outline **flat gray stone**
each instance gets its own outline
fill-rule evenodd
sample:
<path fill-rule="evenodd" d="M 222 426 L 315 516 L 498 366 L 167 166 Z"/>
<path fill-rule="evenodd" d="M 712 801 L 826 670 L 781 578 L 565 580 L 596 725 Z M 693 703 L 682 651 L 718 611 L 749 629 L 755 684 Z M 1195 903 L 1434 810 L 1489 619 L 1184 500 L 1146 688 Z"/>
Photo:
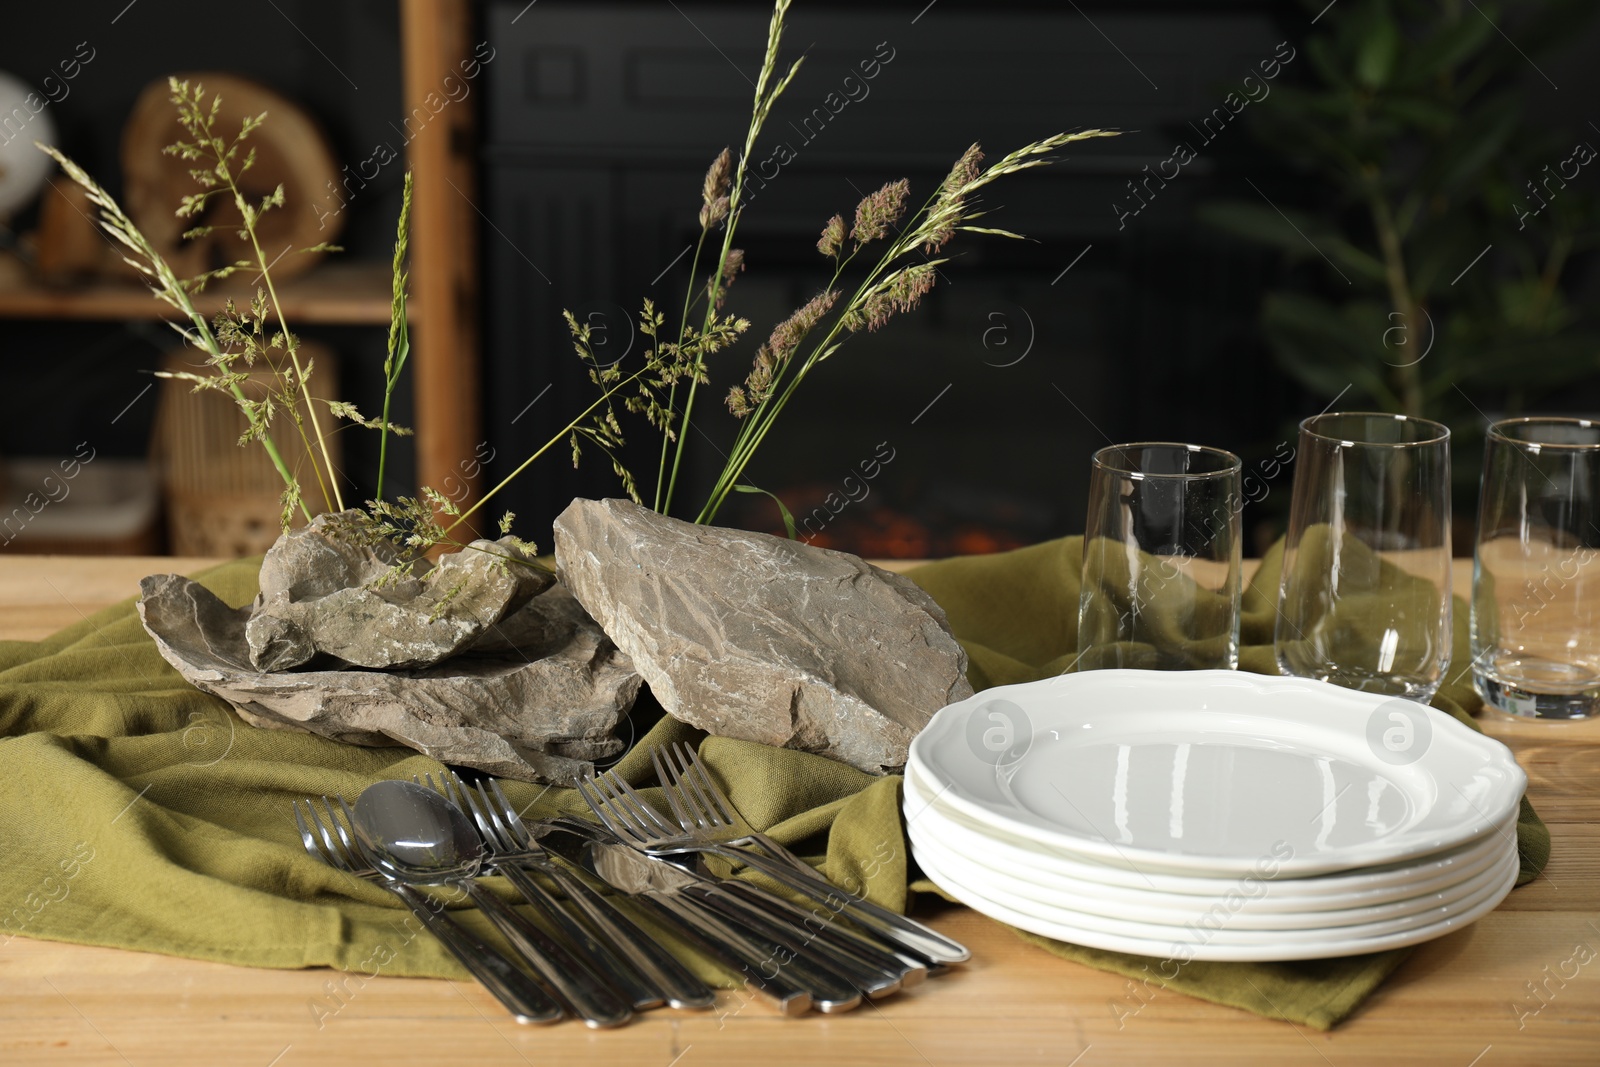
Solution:
<path fill-rule="evenodd" d="M 432 568 L 420 564 L 413 576 L 390 578 L 398 553 L 392 545 L 360 546 L 338 528 L 346 513 L 317 516 L 308 526 L 284 533 L 266 554 L 260 575 L 261 593 L 244 630 L 252 665 L 266 671 L 288 670 L 308 664 L 320 653 L 351 665 L 380 669 L 415 669 L 435 665 L 479 641 L 488 631 L 554 583 L 554 576 L 510 540 L 476 540 L 467 548 L 442 556 Z"/>
<path fill-rule="evenodd" d="M 624 745 L 613 732 L 632 705 L 642 679 L 567 590 L 557 584 L 478 637 L 478 646 L 429 669 L 381 671 L 344 669 L 262 672 L 252 665 L 246 630 L 251 608 L 232 609 L 198 583 L 178 575 L 153 575 L 142 580 L 138 612 L 164 658 L 197 688 L 227 700 L 247 722 L 260 727 L 298 729 L 361 746 L 408 746 L 442 761 L 516 779 L 567 784 L 594 769 L 591 761 L 616 755 Z"/>
<path fill-rule="evenodd" d="M 772 536 L 692 524 L 664 517 L 625 500 L 575 500 L 555 521 L 555 554 L 562 581 L 629 658 L 670 715 L 714 734 L 816 752 L 878 775 L 903 768 L 912 739 L 938 709 L 973 693 L 966 677 L 967 655 L 951 634 L 943 610 L 917 585 L 850 555 Z"/>

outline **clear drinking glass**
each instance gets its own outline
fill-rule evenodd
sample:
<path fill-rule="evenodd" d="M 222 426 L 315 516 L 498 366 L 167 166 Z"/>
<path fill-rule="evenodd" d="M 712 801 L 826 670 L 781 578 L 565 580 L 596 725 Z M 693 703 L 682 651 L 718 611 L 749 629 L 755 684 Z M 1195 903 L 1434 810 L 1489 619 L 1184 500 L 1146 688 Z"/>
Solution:
<path fill-rule="evenodd" d="M 1438 422 L 1389 414 L 1333 413 L 1307 418 L 1301 425 L 1276 621 L 1275 650 L 1280 670 L 1286 674 L 1319 679 L 1350 688 L 1426 702 L 1435 694 L 1452 657 L 1449 429 Z"/>
<path fill-rule="evenodd" d="M 1487 436 L 1476 548 L 1471 624 L 1474 682 L 1489 705 L 1514 714 L 1549 719 L 1578 719 L 1600 714 L 1600 425 L 1585 419 L 1521 418 L 1494 423 Z"/>
<path fill-rule="evenodd" d="M 1219 449 L 1175 443 L 1133 443 L 1101 448 L 1093 458 L 1079 610 L 1078 669 L 1121 668 L 1168 669 L 1236 669 L 1238 658 L 1241 553 L 1240 514 L 1242 506 L 1239 457 Z"/>

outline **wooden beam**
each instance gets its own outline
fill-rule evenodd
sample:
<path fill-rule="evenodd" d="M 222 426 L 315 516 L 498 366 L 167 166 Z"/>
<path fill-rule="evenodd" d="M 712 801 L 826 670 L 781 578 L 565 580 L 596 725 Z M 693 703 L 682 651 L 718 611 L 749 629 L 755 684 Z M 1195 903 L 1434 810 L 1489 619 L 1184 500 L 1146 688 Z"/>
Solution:
<path fill-rule="evenodd" d="M 418 483 L 446 491 L 446 482 L 469 487 L 458 503 L 470 504 L 481 487 L 464 470 L 482 439 L 477 269 L 477 229 L 475 164 L 477 83 L 465 73 L 476 70 L 473 6 L 468 0 L 402 0 L 403 104 L 408 156 L 414 177 L 411 247 L 411 290 L 419 311 L 411 330 Z M 468 84 L 471 90 L 461 97 L 459 85 Z"/>

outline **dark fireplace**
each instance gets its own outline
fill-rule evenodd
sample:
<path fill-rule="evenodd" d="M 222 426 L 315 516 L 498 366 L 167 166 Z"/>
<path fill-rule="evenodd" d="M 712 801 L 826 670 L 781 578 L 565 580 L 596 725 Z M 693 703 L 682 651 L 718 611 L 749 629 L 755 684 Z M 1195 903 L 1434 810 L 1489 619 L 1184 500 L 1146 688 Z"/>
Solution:
<path fill-rule="evenodd" d="M 1268 457 L 1307 403 L 1274 372 L 1253 338 L 1257 301 L 1273 260 L 1201 229 L 1193 208 L 1218 192 L 1249 195 L 1238 169 L 1259 152 L 1235 103 L 1292 79 L 1296 61 L 1265 6 L 963 4 L 948 0 L 929 7 L 797 4 L 787 37 L 789 55 L 807 57 L 752 160 L 752 196 L 736 242 L 747 252 L 729 307 L 753 321 L 746 341 L 720 357 L 698 402 L 674 513 L 691 518 L 704 501 L 736 426 L 720 402 L 772 327 L 828 280 L 814 244 L 823 223 L 890 179 L 909 177 L 917 204 L 973 140 L 992 157 L 1053 132 L 1087 126 L 1120 127 L 1124 136 L 1075 145 L 1052 167 L 1001 181 L 990 195 L 991 224 L 1030 235 L 1029 243 L 963 234 L 921 310 L 853 340 L 807 381 L 744 479 L 784 500 L 808 540 L 873 556 L 921 557 L 1003 549 L 1081 530 L 1090 452 L 1114 440 L 1190 440 Z M 634 320 L 646 295 L 675 319 L 684 294 L 704 168 L 723 146 L 741 144 L 769 14 L 764 5 L 513 4 L 491 5 L 485 29 L 496 50 L 485 119 L 486 432 L 496 478 L 549 438 L 595 395 L 559 319 L 566 307 L 603 332 L 608 352 L 639 356 Z M 573 495 L 618 495 L 608 462 L 595 453 L 573 472 L 560 445 L 506 497 L 527 531 L 541 530 Z M 717 521 L 782 533 L 779 510 L 765 495 L 735 494 Z M 649 496 L 657 470 L 652 435 L 638 422 L 627 458 Z"/>

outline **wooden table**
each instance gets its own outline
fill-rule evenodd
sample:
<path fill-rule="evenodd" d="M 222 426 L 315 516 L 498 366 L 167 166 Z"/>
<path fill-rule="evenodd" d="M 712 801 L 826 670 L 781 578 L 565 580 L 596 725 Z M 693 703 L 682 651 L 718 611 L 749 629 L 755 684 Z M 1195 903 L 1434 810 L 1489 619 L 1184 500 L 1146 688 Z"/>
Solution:
<path fill-rule="evenodd" d="M 319 1024 L 311 1003 L 325 996 L 335 972 L 262 970 L 16 938 L 0 950 L 0 1063 L 292 1066 L 320 1064 L 628 1065 L 694 1067 L 707 1064 L 958 1065 L 989 1063 L 1093 1067 L 1097 1064 L 1444 1065 L 1455 1067 L 1600 1063 L 1600 722 L 1561 724 L 1487 720 L 1484 727 L 1513 748 L 1530 776 L 1530 794 L 1554 834 L 1554 856 L 1545 875 L 1473 926 L 1421 947 L 1351 1020 L 1327 1034 L 1162 992 L 1129 1016 L 1127 980 L 1051 957 L 969 910 L 951 907 L 922 913 L 933 925 L 972 946 L 975 959 L 958 973 L 846 1015 L 787 1020 L 729 994 L 713 1013 L 651 1012 L 622 1030 L 594 1033 L 574 1024 L 519 1028 L 485 992 L 471 983 L 379 977 L 361 986 L 339 1013 Z M 160 570 L 196 570 L 203 561 L 0 558 L 0 638 L 34 639 L 132 593 L 139 576 Z"/>

